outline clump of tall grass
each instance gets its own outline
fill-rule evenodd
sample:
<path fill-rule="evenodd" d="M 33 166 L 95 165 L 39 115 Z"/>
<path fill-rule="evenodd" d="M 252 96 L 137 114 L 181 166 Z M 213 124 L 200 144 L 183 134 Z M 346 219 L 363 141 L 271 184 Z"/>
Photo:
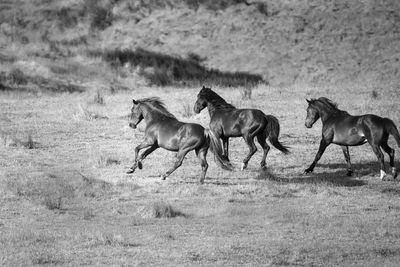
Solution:
<path fill-rule="evenodd" d="M 101 1 L 93 0 L 85 0 L 85 12 L 89 14 L 91 19 L 90 25 L 92 29 L 104 30 L 106 28 L 112 25 L 113 20 L 112 7 L 111 5 L 106 6 L 102 6 L 99 2 Z"/>
<path fill-rule="evenodd" d="M 245 87 L 241 89 L 241 92 L 240 90 L 242 100 L 250 100 L 252 97 L 252 87 Z"/>
<path fill-rule="evenodd" d="M 98 114 L 95 112 L 89 110 L 81 105 L 78 105 L 78 112 L 77 112 L 73 114 L 73 118 L 76 120 L 85 120 L 89 121 L 101 119 L 108 119 L 108 117 L 103 115 Z"/>
<path fill-rule="evenodd" d="M 3 133 L 0 133 L 0 140 L 2 144 L 3 145 L 7 147 L 18 147 L 30 149 L 34 149 L 39 148 L 40 144 L 39 142 L 34 141 L 32 135 L 30 134 L 27 135 L 26 139 L 27 140 L 18 138 L 14 135 L 7 134 Z"/>
<path fill-rule="evenodd" d="M 231 6 L 239 4 L 241 4 L 245 1 L 239 0 L 223 0 L 219 1 L 211 0 L 183 0 L 183 1 L 188 7 L 196 10 L 201 6 L 205 7 L 206 9 L 215 11 L 222 10 L 223 10 Z"/>
<path fill-rule="evenodd" d="M 141 217 L 146 218 L 172 218 L 180 216 L 184 217 L 188 216 L 186 215 L 180 211 L 172 207 L 170 204 L 159 201 L 147 206 L 141 208 L 138 212 Z"/>
<path fill-rule="evenodd" d="M 104 97 L 101 91 L 99 90 L 97 90 L 93 98 L 93 103 L 101 105 L 105 105 L 105 102 Z"/>
<path fill-rule="evenodd" d="M 190 117 L 194 114 L 193 113 L 192 105 L 188 103 L 184 103 L 182 106 L 182 116 L 186 118 Z"/>

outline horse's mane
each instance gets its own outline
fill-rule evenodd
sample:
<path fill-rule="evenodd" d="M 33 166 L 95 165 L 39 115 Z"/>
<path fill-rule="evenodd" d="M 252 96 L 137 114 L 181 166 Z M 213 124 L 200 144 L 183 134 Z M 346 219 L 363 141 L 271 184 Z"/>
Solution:
<path fill-rule="evenodd" d="M 326 110 L 333 113 L 341 112 L 345 112 L 347 111 L 343 111 L 338 108 L 338 104 L 329 99 L 325 97 L 321 97 L 317 99 L 311 99 L 311 103 L 316 104 L 316 103 L 320 103 L 323 104 L 319 106 L 323 107 Z"/>
<path fill-rule="evenodd" d="M 138 103 L 145 105 L 151 109 L 157 111 L 166 117 L 176 119 L 176 118 L 173 114 L 169 112 L 165 106 L 165 104 L 161 101 L 159 97 L 148 97 L 150 98 L 145 98 L 137 100 Z"/>
<path fill-rule="evenodd" d="M 203 97 L 216 108 L 224 110 L 232 110 L 237 108 L 231 104 L 227 103 L 224 99 L 212 90 L 211 89 L 203 86 L 199 93 L 199 96 Z"/>

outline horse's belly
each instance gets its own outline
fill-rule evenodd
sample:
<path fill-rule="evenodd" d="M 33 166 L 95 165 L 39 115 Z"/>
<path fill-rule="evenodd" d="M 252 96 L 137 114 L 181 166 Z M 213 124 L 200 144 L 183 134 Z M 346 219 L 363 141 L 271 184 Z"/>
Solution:
<path fill-rule="evenodd" d="M 355 128 L 349 130 L 349 132 L 345 133 L 336 133 L 334 136 L 332 143 L 336 144 L 341 145 L 355 146 L 365 144 L 367 141 L 363 132 Z"/>
<path fill-rule="evenodd" d="M 170 137 L 166 136 L 162 136 L 164 137 L 160 137 L 157 141 L 158 141 L 158 145 L 163 148 L 170 151 L 178 151 L 179 149 L 179 137 L 177 136 Z"/>

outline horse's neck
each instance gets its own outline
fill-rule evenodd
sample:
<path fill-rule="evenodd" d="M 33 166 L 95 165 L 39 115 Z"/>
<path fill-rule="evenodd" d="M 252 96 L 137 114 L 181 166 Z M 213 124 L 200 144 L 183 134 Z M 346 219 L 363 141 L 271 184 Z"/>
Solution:
<path fill-rule="evenodd" d="M 165 120 L 173 120 L 175 121 L 177 119 L 169 117 L 156 110 L 151 110 L 147 108 L 148 109 L 143 110 L 143 116 L 145 121 L 147 125 L 149 125 L 156 121 Z"/>
<path fill-rule="evenodd" d="M 322 123 L 324 123 L 331 118 L 337 116 L 348 114 L 347 112 L 338 109 L 336 110 L 324 110 L 319 112 L 320 114 L 321 119 Z"/>
<path fill-rule="evenodd" d="M 216 111 L 221 110 L 221 109 L 218 104 L 212 103 L 211 101 L 207 101 L 207 106 L 209 113 L 209 114 L 211 118 L 212 116 Z M 221 100 L 224 101 L 223 104 L 227 103 L 226 102 L 225 100 Z"/>
<path fill-rule="evenodd" d="M 210 102 L 207 104 L 207 108 L 210 116 L 210 119 L 218 109 L 218 107 L 217 107 L 213 104 Z"/>

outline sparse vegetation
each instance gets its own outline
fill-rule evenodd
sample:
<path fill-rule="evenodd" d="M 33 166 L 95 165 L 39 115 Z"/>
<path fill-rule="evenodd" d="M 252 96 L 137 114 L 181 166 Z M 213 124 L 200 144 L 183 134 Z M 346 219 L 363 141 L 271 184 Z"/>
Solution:
<path fill-rule="evenodd" d="M 400 261 L 399 184 L 396 180 L 384 181 L 379 180 L 379 164 L 368 146 L 351 148 L 355 176 L 346 177 L 346 165 L 340 148 L 331 148 L 324 154 L 313 174 L 303 175 L 304 168 L 314 159 L 320 137 L 320 130 L 304 128 L 305 98 L 330 97 L 351 114 L 370 113 L 390 117 L 400 127 L 397 26 L 399 1 L 329 1 L 259 1 L 163 0 L 17 1 L 5 0 L 0 12 L 0 266 L 58 265 L 63 266 L 125 266 L 175 265 L 256 266 L 260 265 L 315 266 L 396 266 Z M 163 182 L 158 176 L 174 164 L 173 153 L 157 149 L 143 161 L 143 168 L 130 175 L 125 173 L 133 161 L 134 147 L 143 140 L 143 123 L 135 130 L 128 127 L 127 115 L 131 107 L 131 99 L 160 96 L 172 113 L 207 127 L 209 123 L 208 111 L 192 116 L 192 107 L 202 84 L 210 85 L 230 102 L 241 108 L 257 108 L 280 119 L 282 141 L 292 147 L 293 153 L 285 157 L 272 147 L 267 158 L 267 170 L 259 171 L 260 153 L 251 160 L 246 171 L 225 172 L 214 163 L 211 152 L 207 157 L 209 166 L 204 185 L 198 185 L 200 167 L 194 152 L 187 154 L 184 165 Z M 239 139 L 230 139 L 229 147 L 231 163 L 238 167 L 249 148 Z M 399 151 L 391 137 L 389 145 Z"/>
<path fill-rule="evenodd" d="M 191 117 L 193 114 L 193 108 L 191 104 L 187 103 L 183 103 L 182 106 L 182 116 L 185 118 Z"/>
<path fill-rule="evenodd" d="M 172 218 L 174 217 L 181 216 L 185 217 L 186 215 L 179 211 L 173 208 L 170 204 L 166 204 L 162 202 L 158 202 L 153 204 L 153 214 L 155 218 Z"/>
<path fill-rule="evenodd" d="M 241 89 L 241 96 L 242 100 L 250 100 L 252 97 L 252 88 L 250 87 L 245 87 Z"/>

